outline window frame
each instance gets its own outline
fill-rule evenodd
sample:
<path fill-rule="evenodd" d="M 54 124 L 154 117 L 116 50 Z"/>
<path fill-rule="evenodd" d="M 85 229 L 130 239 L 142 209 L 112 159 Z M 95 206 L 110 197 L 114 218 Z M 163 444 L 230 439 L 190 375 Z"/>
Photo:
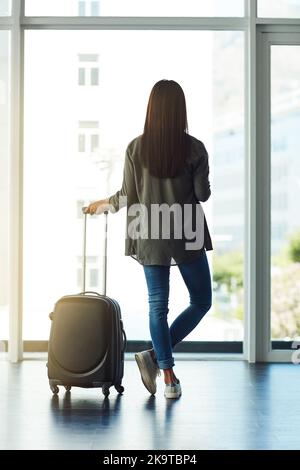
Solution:
<path fill-rule="evenodd" d="M 257 116 L 257 154 L 261 158 L 257 158 L 258 198 L 262 203 L 257 208 L 257 215 L 260 219 L 258 237 L 260 242 L 257 248 L 257 268 L 258 272 L 257 279 L 257 321 L 256 330 L 257 340 L 256 359 L 262 362 L 291 362 L 293 349 L 297 348 L 297 342 L 291 341 L 273 340 L 271 336 L 271 245 L 272 228 L 271 219 L 272 206 L 271 201 L 271 158 L 272 154 L 271 139 L 271 47 L 278 45 L 300 46 L 300 36 L 299 27 L 279 29 L 274 25 L 268 24 L 259 26 L 257 34 L 258 47 L 257 62 L 259 66 L 258 71 L 257 102 L 261 103 L 264 99 L 264 106 L 259 106 Z"/>
<path fill-rule="evenodd" d="M 299 30 L 300 19 L 257 18 L 257 0 L 245 0 L 245 17 L 239 17 L 82 17 L 25 17 L 24 12 L 25 0 L 13 0 L 11 17 L 0 17 L 0 29 L 9 29 L 11 34 L 11 134 L 10 177 L 10 199 L 10 285 L 15 287 L 10 290 L 9 299 L 10 332 L 9 341 L 9 357 L 13 363 L 23 358 L 22 326 L 22 281 L 23 219 L 22 206 L 23 184 L 23 104 L 24 68 L 24 33 L 26 29 L 54 29 L 99 30 L 103 29 L 116 30 L 205 30 L 219 31 L 236 30 L 245 31 L 245 169 L 245 252 L 244 260 L 245 300 L 244 333 L 244 345 L 242 359 L 255 363 L 259 356 L 260 340 L 258 319 L 261 314 L 262 300 L 261 283 L 266 281 L 265 277 L 261 278 L 259 257 L 262 235 L 259 230 L 262 214 L 258 196 L 262 183 L 259 177 L 260 168 L 257 149 L 258 145 L 257 125 L 259 103 L 257 70 L 258 66 L 259 37 L 262 31 L 289 32 Z"/>

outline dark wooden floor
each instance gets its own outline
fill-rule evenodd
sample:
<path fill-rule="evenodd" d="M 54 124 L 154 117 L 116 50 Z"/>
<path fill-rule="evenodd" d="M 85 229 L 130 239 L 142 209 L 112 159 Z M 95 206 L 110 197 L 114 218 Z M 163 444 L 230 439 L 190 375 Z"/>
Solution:
<path fill-rule="evenodd" d="M 45 362 L 38 360 L 27 360 L 17 365 L 11 365 L 5 361 L 0 361 L 0 449 L 210 449 L 300 449 L 300 371 L 298 366 L 286 364 L 252 365 L 237 361 L 177 361 L 176 371 L 182 382 L 183 396 L 177 401 L 166 400 L 163 395 L 163 385 L 161 377 L 156 398 L 150 397 L 141 383 L 135 362 L 126 360 L 124 381 L 125 393 L 119 397 L 114 390 L 108 399 L 104 399 L 99 390 L 73 389 L 69 394 L 61 389 L 58 397 L 52 395 L 48 387 Z"/>

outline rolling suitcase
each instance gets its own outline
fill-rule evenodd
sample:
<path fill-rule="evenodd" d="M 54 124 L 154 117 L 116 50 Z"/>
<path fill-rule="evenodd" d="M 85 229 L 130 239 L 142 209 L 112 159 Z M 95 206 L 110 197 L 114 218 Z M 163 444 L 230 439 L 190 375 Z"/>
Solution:
<path fill-rule="evenodd" d="M 86 267 L 86 242 L 87 214 L 84 214 L 83 273 L 83 288 L 81 293 L 76 295 L 68 295 L 61 298 L 56 302 L 54 310 L 49 316 L 51 320 L 51 327 L 48 351 L 48 375 L 50 388 L 55 395 L 59 392 L 59 385 L 63 385 L 68 392 L 72 386 L 89 388 L 94 387 L 101 387 L 104 395 L 108 397 L 110 387 L 114 386 L 119 393 L 123 392 L 122 380 L 124 371 L 124 354 L 126 346 L 126 337 L 122 322 L 120 308 L 117 302 L 106 295 L 107 251 L 107 221 L 108 215 L 105 211 L 105 219 L 103 279 L 103 295 L 93 292 L 85 291 Z"/>

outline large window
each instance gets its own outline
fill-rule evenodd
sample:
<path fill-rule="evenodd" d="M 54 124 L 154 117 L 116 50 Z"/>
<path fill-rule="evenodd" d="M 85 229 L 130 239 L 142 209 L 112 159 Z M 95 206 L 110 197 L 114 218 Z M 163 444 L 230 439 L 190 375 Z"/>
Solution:
<path fill-rule="evenodd" d="M 53 0 L 49 1 L 33 0 L 26 0 L 25 5 L 25 14 L 29 16 L 112 16 L 226 16 L 244 16 L 244 0 L 162 0 L 101 0 L 97 1 L 85 0 L 80 1 L 74 0 Z"/>
<path fill-rule="evenodd" d="M 9 215 L 9 207 L 8 203 L 9 197 L 9 95 L 9 45 L 10 33 L 7 31 L 0 31 L 0 202 L 0 286 L 0 340 L 8 339 L 8 237 Z M 2 347 L 0 342 L 0 352 Z"/>
<path fill-rule="evenodd" d="M 23 314 L 24 340 L 48 339 L 50 324 L 48 315 L 58 297 L 82 290 L 82 245 L 83 219 L 81 207 L 93 200 L 113 194 L 121 186 L 125 151 L 129 142 L 142 132 L 149 93 L 154 83 L 163 78 L 176 79 L 186 92 L 189 131 L 206 145 L 209 155 L 212 196 L 203 206 L 215 249 L 207 255 L 213 279 L 213 304 L 210 311 L 187 339 L 191 341 L 222 341 L 221 347 L 239 349 L 244 337 L 244 322 L 247 329 L 244 345 L 245 357 L 250 360 L 289 360 L 291 343 L 300 337 L 299 222 L 297 202 L 299 185 L 299 114 L 300 0 L 19 0 L 0 0 L 0 340 L 8 339 L 9 252 L 12 256 L 16 298 L 11 310 L 12 358 L 19 357 L 21 314 Z M 142 268 L 135 260 L 124 257 L 125 215 L 124 210 L 109 217 L 107 294 L 120 301 L 129 340 L 149 340 L 147 293 Z M 87 289 L 101 291 L 103 271 L 104 217 L 88 217 Z M 188 293 L 176 267 L 171 267 L 170 322 L 188 303 Z M 9 176 L 11 121 L 16 138 Z M 19 198 L 9 205 L 9 193 L 16 187 L 22 191 Z M 12 220 L 14 233 L 9 234 L 9 214 L 20 214 L 20 220 Z M 21 249 L 18 259 L 9 247 L 10 238 Z M 15 102 L 12 119 L 9 114 L 10 96 Z M 11 83 L 14 87 L 20 84 L 20 93 L 10 94 Z M 12 62 L 14 73 L 10 73 L 11 44 L 15 55 Z M 22 298 L 23 309 L 16 308 Z M 17 275 L 21 268 L 24 276 Z"/>
<path fill-rule="evenodd" d="M 186 94 L 190 133 L 204 142 L 210 154 L 212 197 L 204 206 L 214 245 L 214 252 L 208 255 L 214 278 L 214 302 L 211 310 L 188 340 L 243 340 L 243 296 L 244 176 L 244 34 L 238 31 L 26 31 L 25 52 L 24 205 L 24 339 L 42 339 L 48 337 L 49 325 L 48 315 L 57 299 L 64 294 L 78 292 L 80 279 L 79 269 L 82 244 L 82 218 L 78 217 L 78 201 L 86 202 L 113 194 L 121 185 L 125 150 L 128 143 L 142 132 L 148 97 L 153 84 L 161 78 L 173 78 L 181 84 Z M 141 266 L 134 260 L 124 256 L 125 211 L 109 216 L 109 248 L 107 293 L 121 303 L 128 339 L 149 339 L 146 285 Z M 94 259 L 88 268 L 88 281 L 93 290 L 102 288 L 102 249 L 103 217 L 88 220 L 88 259 Z M 78 57 L 101 57 L 101 81 L 98 86 L 83 87 L 78 78 Z M 188 304 L 188 295 L 177 268 L 173 266 L 171 274 L 170 322 Z"/>
<path fill-rule="evenodd" d="M 272 138 L 271 163 L 271 300 L 271 331 L 273 340 L 300 340 L 300 230 L 299 207 L 300 179 L 300 139 L 299 135 L 300 113 L 299 105 L 300 93 L 300 46 L 272 45 L 271 50 L 271 103 L 272 121 L 271 134 Z"/>

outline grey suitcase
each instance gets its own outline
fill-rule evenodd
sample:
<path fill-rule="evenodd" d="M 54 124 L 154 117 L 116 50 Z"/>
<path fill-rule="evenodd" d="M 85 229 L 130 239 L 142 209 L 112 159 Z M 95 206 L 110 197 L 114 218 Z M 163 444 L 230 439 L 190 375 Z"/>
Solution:
<path fill-rule="evenodd" d="M 123 392 L 122 380 L 124 371 L 124 354 L 126 347 L 126 337 L 121 316 L 120 305 L 114 300 L 106 295 L 107 247 L 107 220 L 108 216 L 106 211 L 105 216 L 105 227 L 104 248 L 105 252 L 103 269 L 104 289 L 103 295 L 93 292 L 85 291 L 86 265 L 86 239 L 87 215 L 84 214 L 83 280 L 82 294 L 68 295 L 61 298 L 56 302 L 53 312 L 49 315 L 52 323 L 51 327 L 48 351 L 48 375 L 50 388 L 55 395 L 59 392 L 59 385 L 63 385 L 68 392 L 72 386 L 91 388 L 92 387 L 101 387 L 104 395 L 108 397 L 110 387 L 114 386 L 119 393 Z"/>

